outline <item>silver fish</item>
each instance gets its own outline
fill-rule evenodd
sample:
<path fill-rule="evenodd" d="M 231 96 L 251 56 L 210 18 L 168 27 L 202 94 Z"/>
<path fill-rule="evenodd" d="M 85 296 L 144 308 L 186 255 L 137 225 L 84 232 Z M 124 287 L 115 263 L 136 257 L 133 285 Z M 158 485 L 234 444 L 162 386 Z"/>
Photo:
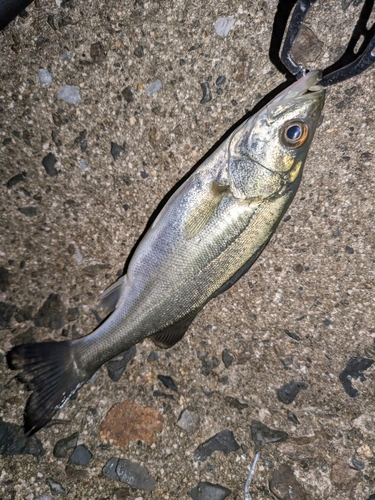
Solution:
<path fill-rule="evenodd" d="M 114 311 L 109 318 L 92 333 L 79 339 L 70 341 L 26 344 L 14 347 L 6 356 L 11 369 L 22 369 L 21 378 L 32 392 L 25 408 L 25 432 L 30 435 L 40 429 L 80 386 L 86 382 L 103 363 L 149 336 L 158 346 L 168 348 L 181 339 L 194 318 L 209 300 L 231 287 L 251 266 L 265 247 L 295 195 L 300 182 L 304 163 L 324 105 L 325 90 L 317 84 L 321 75 L 319 71 L 312 71 L 282 92 L 260 111 L 242 123 L 194 172 L 170 198 L 134 252 L 126 273 L 102 295 L 102 303 Z"/>

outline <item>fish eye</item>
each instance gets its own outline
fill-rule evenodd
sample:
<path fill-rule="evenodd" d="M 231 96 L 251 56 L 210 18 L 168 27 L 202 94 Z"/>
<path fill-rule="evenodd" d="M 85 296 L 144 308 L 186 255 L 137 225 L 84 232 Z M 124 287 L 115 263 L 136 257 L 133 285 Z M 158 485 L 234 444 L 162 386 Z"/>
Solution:
<path fill-rule="evenodd" d="M 309 133 L 309 129 L 307 124 L 301 121 L 287 121 L 283 126 L 281 130 L 281 140 L 284 145 L 290 148 L 297 148 L 302 146 L 306 141 L 308 137 Z"/>

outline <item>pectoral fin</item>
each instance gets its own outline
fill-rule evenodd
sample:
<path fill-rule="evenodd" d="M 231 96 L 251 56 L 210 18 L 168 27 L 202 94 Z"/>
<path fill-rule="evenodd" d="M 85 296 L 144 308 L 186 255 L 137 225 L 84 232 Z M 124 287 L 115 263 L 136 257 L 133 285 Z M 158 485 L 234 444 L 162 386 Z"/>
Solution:
<path fill-rule="evenodd" d="M 157 347 L 166 349 L 171 347 L 181 340 L 192 322 L 195 318 L 199 311 L 199 310 L 192 314 L 183 318 L 176 323 L 167 327 L 163 330 L 155 334 L 150 337 Z"/>
<path fill-rule="evenodd" d="M 206 196 L 202 198 L 200 202 L 190 212 L 186 219 L 184 227 L 184 235 L 186 239 L 190 239 L 197 235 L 208 223 L 215 212 L 224 195 L 228 192 L 228 186 L 224 185 L 221 185 L 214 181 L 211 184 Z"/>

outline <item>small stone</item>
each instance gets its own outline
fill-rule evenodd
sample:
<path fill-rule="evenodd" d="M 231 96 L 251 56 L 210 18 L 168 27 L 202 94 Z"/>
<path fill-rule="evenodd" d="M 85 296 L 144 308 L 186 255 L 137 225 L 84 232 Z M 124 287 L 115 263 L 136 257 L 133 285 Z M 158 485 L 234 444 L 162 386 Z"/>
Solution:
<path fill-rule="evenodd" d="M 307 500 L 308 498 L 307 494 L 303 487 L 298 482 L 290 466 L 285 464 L 282 464 L 279 469 L 274 471 L 270 480 L 269 484 L 270 490 L 278 499 L 283 500 Z"/>
<path fill-rule="evenodd" d="M 20 182 L 22 182 L 26 177 L 26 172 L 22 172 L 22 173 L 16 175 L 7 181 L 6 185 L 9 190 L 11 188 Z"/>
<path fill-rule="evenodd" d="M 117 481 L 119 478 L 117 474 L 116 470 L 119 460 L 119 458 L 115 457 L 111 457 L 107 462 L 103 468 L 102 471 L 104 476 L 108 479 Z"/>
<path fill-rule="evenodd" d="M 367 161 L 372 160 L 373 156 L 374 156 L 373 153 L 366 151 L 368 152 L 365 152 L 361 153 L 360 158 L 361 160 L 365 160 Z"/>
<path fill-rule="evenodd" d="M 373 457 L 373 453 L 372 450 L 368 444 L 364 444 L 359 447 L 358 447 L 356 451 L 359 456 L 365 459 L 370 459 Z"/>
<path fill-rule="evenodd" d="M 288 420 L 297 425 L 300 423 L 297 416 L 292 411 L 288 410 L 287 415 Z"/>
<path fill-rule="evenodd" d="M 65 85 L 60 90 L 58 94 L 58 98 L 65 101 L 66 103 L 71 104 L 78 105 L 81 101 L 80 91 L 79 88 L 75 86 Z"/>
<path fill-rule="evenodd" d="M 106 55 L 103 44 L 99 41 L 92 44 L 91 43 L 90 50 L 90 56 L 94 63 L 100 63 L 104 61 L 106 57 Z"/>
<path fill-rule="evenodd" d="M 5 267 L 1 266 L 0 269 L 0 291 L 5 292 L 8 288 L 10 284 L 10 276 L 11 276 L 9 272 Z"/>
<path fill-rule="evenodd" d="M 340 230 L 335 230 L 334 232 L 333 230 L 333 235 L 334 237 L 338 237 L 340 234 Z"/>
<path fill-rule="evenodd" d="M 313 62 L 319 57 L 322 51 L 324 45 L 313 31 L 304 24 L 303 24 L 300 29 L 298 36 L 293 46 L 292 53 L 293 60 L 303 65 Z"/>
<path fill-rule="evenodd" d="M 67 455 L 67 451 L 76 447 L 79 435 L 79 432 L 76 432 L 71 435 L 65 438 L 58 440 L 55 445 L 53 451 L 53 455 L 57 458 L 65 458 Z"/>
<path fill-rule="evenodd" d="M 203 95 L 201 101 L 200 99 L 200 104 L 204 104 L 209 102 L 212 100 L 212 96 L 209 84 L 208 82 L 202 82 L 204 83 L 200 83 Z"/>
<path fill-rule="evenodd" d="M 106 366 L 108 374 L 112 381 L 117 382 L 119 381 L 127 366 L 130 361 L 135 357 L 136 353 L 136 346 L 132 346 L 130 349 L 125 351 L 119 355 L 107 362 L 105 366 Z"/>
<path fill-rule="evenodd" d="M 351 357 L 345 369 L 340 373 L 339 378 L 346 392 L 349 396 L 353 398 L 359 396 L 359 391 L 353 387 L 351 383 L 352 379 L 358 379 L 363 383 L 366 379 L 363 373 L 366 370 L 374 363 L 373 359 L 357 357 Z"/>
<path fill-rule="evenodd" d="M 355 456 L 353 456 L 351 460 L 351 462 L 354 468 L 358 470 L 363 470 L 365 467 L 365 463 L 357 457 Z"/>
<path fill-rule="evenodd" d="M 216 81 L 216 85 L 219 86 L 220 86 L 224 85 L 226 81 L 226 77 L 224 76 L 219 76 Z"/>
<path fill-rule="evenodd" d="M 58 175 L 58 171 L 55 167 L 56 162 L 57 164 L 57 160 L 53 153 L 49 152 L 42 160 L 42 164 L 45 169 L 46 173 L 51 177 L 54 177 Z"/>
<path fill-rule="evenodd" d="M 34 307 L 31 305 L 25 305 L 17 311 L 16 316 L 15 314 L 15 319 L 18 323 L 22 323 L 31 320 L 33 316 Z"/>
<path fill-rule="evenodd" d="M 255 451 L 258 452 L 267 444 L 280 443 L 286 441 L 288 438 L 288 434 L 283 431 L 272 429 L 267 426 L 261 422 L 257 420 L 253 420 L 250 428 L 251 432 L 251 437 L 255 445 Z"/>
<path fill-rule="evenodd" d="M 80 169 L 84 171 L 85 170 L 87 169 L 87 160 L 83 159 L 82 159 L 80 163 Z"/>
<path fill-rule="evenodd" d="M 155 443 L 157 438 L 156 434 L 162 430 L 163 424 L 163 419 L 161 415 L 157 410 L 147 407 L 142 407 L 130 401 L 124 401 L 124 402 L 114 405 L 109 411 L 100 426 L 100 437 L 102 441 L 107 441 L 123 448 L 127 446 L 129 442 L 134 441 L 141 440 L 148 444 Z"/>
<path fill-rule="evenodd" d="M 62 328 L 65 324 L 66 309 L 62 300 L 59 294 L 51 293 L 47 299 L 39 310 L 36 314 L 34 318 L 34 325 L 38 327 L 44 327 L 52 329 L 58 329 Z"/>
<path fill-rule="evenodd" d="M 241 411 L 244 409 L 249 407 L 250 406 L 246 403 L 241 403 L 237 398 L 229 397 L 231 396 L 226 396 L 225 399 L 225 401 L 229 406 L 238 410 Z"/>
<path fill-rule="evenodd" d="M 129 103 L 133 101 L 134 99 L 133 94 L 131 90 L 131 87 L 128 86 L 123 89 L 121 93 L 126 102 Z"/>
<path fill-rule="evenodd" d="M 25 436 L 23 426 L 18 426 L 12 423 L 6 422 L 0 417 L 0 455 L 32 455 L 36 457 L 40 457 L 44 455 L 45 451 L 41 442 L 35 435 L 28 437 Z"/>
<path fill-rule="evenodd" d="M 340 489 L 346 491 L 353 490 L 363 474 L 359 471 L 351 468 L 347 462 L 343 461 L 337 463 L 333 465 L 332 470 L 330 476 L 332 482 Z"/>
<path fill-rule="evenodd" d="M 183 410 L 176 424 L 179 427 L 184 430 L 189 434 L 190 434 L 194 433 L 197 429 L 199 425 L 199 416 L 195 413 L 186 409 L 184 410 Z"/>
<path fill-rule="evenodd" d="M 144 55 L 144 47 L 142 46 L 138 46 L 134 51 L 134 55 L 139 58 L 142 58 Z"/>
<path fill-rule="evenodd" d="M 40 83 L 43 85 L 48 85 L 52 83 L 52 78 L 53 80 L 51 73 L 45 68 L 41 68 L 43 69 L 39 69 L 38 75 Z"/>
<path fill-rule="evenodd" d="M 120 156 L 125 150 L 125 145 L 122 146 L 117 144 L 118 143 L 111 142 L 111 154 L 114 160 L 117 160 Z"/>
<path fill-rule="evenodd" d="M 229 17 L 225 18 L 219 18 L 216 22 L 214 26 L 215 26 L 215 30 L 217 34 L 218 35 L 222 37 L 226 37 L 230 31 L 234 26 L 236 21 L 232 17 Z"/>
<path fill-rule="evenodd" d="M 331 320 L 327 318 L 323 320 L 323 325 L 325 326 L 329 326 L 333 324 L 332 320 Z"/>
<path fill-rule="evenodd" d="M 141 170 L 143 171 L 140 171 L 140 174 L 143 179 L 145 179 L 149 177 L 149 175 L 145 170 Z"/>
<path fill-rule="evenodd" d="M 230 490 L 218 484 L 214 484 L 207 482 L 199 482 L 197 486 L 192 489 L 189 493 L 189 496 L 194 500 L 223 500 L 231 494 Z"/>
<path fill-rule="evenodd" d="M 156 482 L 154 478 L 150 475 L 147 468 L 137 463 L 131 461 L 127 459 L 119 459 L 118 464 L 116 468 L 116 472 L 121 482 L 123 482 L 134 488 L 139 489 L 146 491 L 154 491 L 156 487 Z"/>
<path fill-rule="evenodd" d="M 39 213 L 39 209 L 36 207 L 32 206 L 29 206 L 25 207 L 18 207 L 19 212 L 20 212 L 24 215 L 29 218 L 33 218 L 37 217 Z"/>
<path fill-rule="evenodd" d="M 148 361 L 157 361 L 159 360 L 159 356 L 157 352 L 155 351 L 153 351 L 148 355 L 147 360 Z"/>
<path fill-rule="evenodd" d="M 153 391 L 153 396 L 156 397 L 162 397 L 168 399 L 174 399 L 174 396 L 158 390 L 154 390 L 156 391 Z"/>
<path fill-rule="evenodd" d="M 303 268 L 304 269 L 302 264 L 299 263 L 295 265 L 294 268 L 294 270 L 298 273 L 296 274 L 301 274 L 303 272 Z"/>
<path fill-rule="evenodd" d="M 66 493 L 65 489 L 63 487 L 60 483 L 56 481 L 51 478 L 46 478 L 45 482 L 49 487 L 53 495 L 65 495 Z"/>
<path fill-rule="evenodd" d="M 210 359 L 207 354 L 203 354 L 203 355 L 198 353 L 198 358 L 202 361 L 202 365 L 200 369 L 201 373 L 205 376 L 207 376 L 216 368 L 220 365 L 220 361 L 214 356 Z"/>
<path fill-rule="evenodd" d="M 101 264 L 97 263 L 99 264 L 91 264 L 87 266 L 82 269 L 83 274 L 92 278 L 93 278 L 100 274 L 103 270 L 108 268 L 109 267 L 105 264 Z"/>
<path fill-rule="evenodd" d="M 166 138 L 165 134 L 158 128 L 155 126 L 151 126 L 149 130 L 149 141 L 153 148 L 156 149 L 160 148 L 163 144 L 165 142 Z"/>
<path fill-rule="evenodd" d="M 300 341 L 301 339 L 296 333 L 292 332 L 287 329 L 284 330 L 284 331 L 289 337 L 293 339 L 293 340 Z"/>
<path fill-rule="evenodd" d="M 292 381 L 277 389 L 277 397 L 279 401 L 285 404 L 291 404 L 297 396 L 301 390 L 307 389 L 307 384 L 303 382 L 296 382 Z"/>
<path fill-rule="evenodd" d="M 159 80 L 157 80 L 153 82 L 147 87 L 147 91 L 148 95 L 151 95 L 161 90 L 162 88 L 162 82 Z"/>
<path fill-rule="evenodd" d="M 207 460 L 215 451 L 221 451 L 227 454 L 237 450 L 241 447 L 235 439 L 232 431 L 228 430 L 224 430 L 214 435 L 214 436 L 198 446 L 194 452 L 194 460 L 203 462 Z"/>
<path fill-rule="evenodd" d="M 222 360 L 224 364 L 225 368 L 229 368 L 233 362 L 234 359 L 230 351 L 226 349 L 225 348 L 222 352 Z"/>
<path fill-rule="evenodd" d="M 236 100 L 232 99 L 234 100 L 231 100 L 231 103 L 234 107 L 235 106 L 238 104 Z"/>
<path fill-rule="evenodd" d="M 83 444 L 76 446 L 76 447 L 70 457 L 68 463 L 76 465 L 87 466 L 90 461 L 93 456 L 93 455 L 87 448 L 84 444 Z"/>
<path fill-rule="evenodd" d="M 13 303 L 9 301 L 5 302 L 1 301 L 0 304 L 0 326 L 6 328 L 10 325 L 11 320 L 17 308 L 16 307 Z"/>
<path fill-rule="evenodd" d="M 354 253 L 354 249 L 352 247 L 348 246 L 345 247 L 345 252 L 348 254 L 352 254 Z"/>
<path fill-rule="evenodd" d="M 353 86 L 349 88 L 344 91 L 346 95 L 348 95 L 350 98 L 357 90 L 357 86 Z M 353 129 L 354 131 L 354 128 Z"/>
<path fill-rule="evenodd" d="M 325 450 L 328 449 L 331 438 L 326 431 L 317 431 L 311 436 L 302 436 L 294 438 L 288 438 L 288 441 L 281 444 L 278 448 L 279 451 L 293 461 L 303 462 L 307 460 L 323 459 L 325 455 Z"/>
<path fill-rule="evenodd" d="M 162 383 L 165 387 L 176 392 L 177 392 L 177 387 L 172 377 L 165 375 L 158 375 L 157 377 Z"/>
<path fill-rule="evenodd" d="M 341 0 L 341 3 L 343 11 L 344 11 L 350 6 L 353 1 L 354 0 Z"/>

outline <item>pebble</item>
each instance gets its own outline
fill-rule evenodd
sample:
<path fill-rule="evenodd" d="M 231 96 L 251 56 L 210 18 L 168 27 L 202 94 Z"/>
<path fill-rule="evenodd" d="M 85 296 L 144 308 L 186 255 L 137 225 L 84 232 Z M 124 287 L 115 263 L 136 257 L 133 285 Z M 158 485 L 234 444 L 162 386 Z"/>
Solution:
<path fill-rule="evenodd" d="M 350 6 L 353 1 L 354 0 L 341 0 L 341 3 L 343 11 L 344 11 Z"/>
<path fill-rule="evenodd" d="M 255 445 L 255 452 L 259 452 L 266 444 L 280 443 L 288 439 L 288 434 L 283 431 L 272 429 L 267 426 L 261 422 L 257 420 L 253 420 L 250 427 L 251 437 Z"/>
<path fill-rule="evenodd" d="M 103 270 L 108 268 L 107 264 L 102 264 L 98 263 L 96 264 L 91 264 L 87 266 L 85 266 L 82 270 L 83 274 L 92 278 L 93 278 L 99 275 Z"/>
<path fill-rule="evenodd" d="M 80 163 L 80 169 L 82 170 L 86 170 L 87 168 L 87 160 L 83 159 L 82 159 Z"/>
<path fill-rule="evenodd" d="M 112 381 L 117 382 L 119 381 L 127 366 L 130 361 L 135 357 L 136 353 L 136 346 L 132 346 L 130 349 L 125 351 L 119 355 L 109 361 L 105 365 L 107 369 L 108 375 Z"/>
<path fill-rule="evenodd" d="M 1 266 L 0 269 L 0 291 L 5 292 L 8 288 L 10 284 L 10 276 L 11 276 L 9 272 L 5 267 Z"/>
<path fill-rule="evenodd" d="M 190 434 L 194 433 L 197 429 L 199 425 L 200 420 L 198 415 L 195 413 L 187 409 L 184 409 L 181 414 L 176 424 L 176 425 L 185 431 L 189 434 Z"/>
<path fill-rule="evenodd" d="M 66 492 L 62 485 L 60 483 L 56 481 L 51 478 L 46 478 L 45 483 L 49 486 L 51 491 L 53 495 L 65 495 Z"/>
<path fill-rule="evenodd" d="M 9 190 L 11 188 L 20 182 L 22 182 L 26 177 L 26 172 L 21 172 L 21 173 L 14 176 L 10 179 L 7 181 L 6 185 Z"/>
<path fill-rule="evenodd" d="M 323 459 L 326 451 L 330 445 L 329 442 L 331 438 L 326 431 L 322 430 L 323 431 L 316 431 L 313 436 L 303 436 L 292 438 L 288 438 L 288 441 L 281 444 L 278 448 L 279 451 L 293 461 L 299 461 L 319 459 Z"/>
<path fill-rule="evenodd" d="M 75 86 L 65 85 L 60 90 L 58 94 L 58 98 L 64 101 L 69 104 L 71 104 L 78 105 L 81 101 L 80 91 L 78 87 Z"/>
<path fill-rule="evenodd" d="M 34 218 L 38 216 L 39 212 L 39 211 L 38 207 L 31 206 L 28 206 L 24 207 L 18 207 L 19 212 L 20 212 L 24 215 L 29 218 Z"/>
<path fill-rule="evenodd" d="M 126 102 L 129 103 L 133 101 L 134 99 L 133 94 L 131 90 L 131 87 L 128 86 L 123 89 L 121 93 Z"/>
<path fill-rule="evenodd" d="M 156 391 L 153 391 L 153 396 L 156 397 L 163 397 L 167 399 L 174 399 L 174 396 L 158 390 L 154 390 Z"/>
<path fill-rule="evenodd" d="M 241 411 L 244 409 L 249 407 L 250 406 L 246 403 L 243 403 L 241 402 L 236 398 L 228 396 L 226 396 L 225 399 L 225 401 L 229 406 L 238 410 Z"/>
<path fill-rule="evenodd" d="M 39 80 L 42 85 L 49 85 L 52 81 L 52 74 L 45 68 L 40 68 L 38 74 Z"/>
<path fill-rule="evenodd" d="M 365 467 L 365 463 L 357 457 L 355 456 L 353 456 L 351 460 L 351 462 L 354 468 L 358 470 L 363 470 Z"/>
<path fill-rule="evenodd" d="M 154 491 L 156 487 L 156 481 L 149 473 L 147 468 L 127 459 L 122 459 L 115 457 L 111 457 L 102 470 L 103 474 L 107 479 L 120 481 L 125 483 L 134 488 L 146 491 Z"/>
<path fill-rule="evenodd" d="M 114 142 L 111 142 L 111 147 L 110 151 L 112 156 L 114 160 L 117 160 L 120 156 L 125 150 L 125 144 L 122 146 Z"/>
<path fill-rule="evenodd" d="M 284 330 L 284 331 L 289 337 L 293 339 L 293 340 L 300 341 L 301 339 L 296 333 L 292 332 L 287 329 Z"/>
<path fill-rule="evenodd" d="M 345 369 L 340 373 L 339 378 L 346 392 L 349 396 L 353 398 L 359 396 L 359 391 L 352 386 L 352 379 L 358 379 L 363 383 L 366 379 L 363 373 L 366 370 L 374 363 L 373 359 L 357 357 L 351 357 Z"/>
<path fill-rule="evenodd" d="M 5 302 L 1 301 L 0 304 L 0 326 L 5 328 L 9 326 L 12 318 L 16 310 L 17 309 L 15 305 L 9 301 Z"/>
<path fill-rule="evenodd" d="M 370 459 L 373 457 L 373 453 L 372 450 L 369 445 L 365 443 L 359 447 L 358 447 L 356 451 L 359 456 L 366 459 Z"/>
<path fill-rule="evenodd" d="M 348 246 L 345 247 L 345 252 L 348 254 L 352 254 L 354 253 L 354 249 L 352 247 Z"/>
<path fill-rule="evenodd" d="M 218 35 L 222 37 L 226 37 L 235 24 L 235 19 L 231 17 L 226 17 L 228 18 L 219 18 L 216 22 L 214 26 L 217 34 Z"/>
<path fill-rule="evenodd" d="M 155 409 L 148 407 L 142 407 L 131 401 L 126 400 L 123 402 L 115 405 L 111 408 L 102 422 L 99 430 L 101 440 L 115 444 L 121 447 L 127 446 L 129 442 L 134 441 L 141 440 L 148 444 L 156 443 L 157 433 L 162 431 L 163 425 L 163 419 L 160 413 Z"/>
<path fill-rule="evenodd" d="M 201 101 L 200 99 L 200 104 L 204 104 L 210 102 L 212 99 L 212 95 L 209 84 L 208 82 L 202 82 L 204 83 L 200 83 L 203 95 Z"/>
<path fill-rule="evenodd" d="M 280 500 L 306 500 L 309 498 L 306 492 L 302 486 L 298 482 L 295 476 L 293 471 L 290 466 L 286 464 L 282 464 L 279 469 L 274 471 L 271 478 L 269 482 L 270 491 Z"/>
<path fill-rule="evenodd" d="M 59 294 L 51 293 L 40 309 L 39 309 L 34 318 L 34 325 L 38 327 L 44 327 L 52 329 L 60 329 L 65 325 L 66 309 L 62 300 Z"/>
<path fill-rule="evenodd" d="M 230 490 L 218 484 L 214 484 L 207 482 L 199 482 L 197 486 L 192 489 L 189 493 L 189 496 L 194 500 L 223 500 L 231 494 Z"/>
<path fill-rule="evenodd" d="M 144 48 L 143 46 L 139 46 L 137 47 L 136 47 L 134 51 L 134 55 L 139 58 L 142 58 L 144 55 Z"/>
<path fill-rule="evenodd" d="M 228 430 L 224 430 L 214 435 L 214 436 L 198 446 L 194 452 L 194 460 L 203 462 L 207 460 L 215 451 L 221 451 L 227 454 L 237 450 L 241 447 L 235 439 L 232 431 Z"/>
<path fill-rule="evenodd" d="M 295 399 L 301 390 L 307 389 L 307 384 L 303 382 L 296 382 L 292 381 L 277 389 L 277 397 L 279 401 L 285 404 L 291 404 Z"/>
<path fill-rule="evenodd" d="M 35 435 L 28 437 L 25 436 L 23 427 L 12 423 L 6 422 L 0 417 L 0 455 L 32 455 L 36 457 L 40 457 L 44 455 L 45 451 L 41 442 Z"/>
<path fill-rule="evenodd" d="M 148 95 L 151 95 L 161 90 L 162 88 L 162 82 L 159 80 L 157 80 L 153 82 L 147 87 L 147 91 Z"/>
<path fill-rule="evenodd" d="M 15 319 L 18 323 L 22 323 L 31 320 L 33 316 L 34 308 L 32 305 L 25 305 L 17 311 L 16 316 L 15 314 Z"/>
<path fill-rule="evenodd" d="M 205 376 L 208 376 L 212 371 L 214 369 L 220 365 L 220 361 L 214 356 L 210 358 L 209 358 L 207 354 L 202 354 L 198 352 L 198 358 L 202 361 L 202 365 L 200 369 L 201 373 Z"/>
<path fill-rule="evenodd" d="M 99 41 L 92 44 L 91 43 L 90 50 L 90 56 L 93 62 L 96 63 L 100 63 L 104 61 L 106 57 L 106 55 L 103 44 Z"/>
<path fill-rule="evenodd" d="M 312 30 L 303 24 L 300 29 L 298 36 L 293 46 L 292 53 L 293 60 L 306 66 L 309 62 L 314 62 L 320 55 L 323 49 L 324 45 L 323 43 Z"/>
<path fill-rule="evenodd" d="M 57 441 L 54 447 L 53 451 L 53 455 L 57 458 L 65 458 L 67 455 L 67 451 L 76 447 L 79 435 L 79 432 L 76 432 L 71 435 L 65 438 L 63 438 Z"/>
<path fill-rule="evenodd" d="M 226 349 L 225 348 L 222 352 L 222 360 L 224 364 L 225 368 L 229 368 L 233 362 L 234 359 L 230 351 Z"/>
<path fill-rule="evenodd" d="M 172 377 L 165 375 L 158 375 L 157 377 L 162 383 L 165 387 L 176 392 L 177 392 L 177 387 Z"/>
<path fill-rule="evenodd" d="M 358 470 L 351 468 L 349 464 L 345 461 L 341 461 L 333 465 L 330 476 L 331 481 L 337 485 L 341 490 L 348 491 L 352 490 L 356 485 L 360 479 L 363 474 Z"/>
<path fill-rule="evenodd" d="M 216 84 L 217 86 L 221 86 L 225 84 L 226 80 L 226 77 L 224 76 L 219 76 L 216 80 Z"/>
<path fill-rule="evenodd" d="M 42 164 L 45 169 L 46 173 L 51 177 L 54 177 L 58 175 L 58 171 L 55 167 L 56 162 L 57 164 L 57 160 L 53 153 L 49 152 L 42 160 Z"/>
<path fill-rule="evenodd" d="M 79 444 L 81 445 L 76 446 L 74 450 L 69 459 L 68 463 L 76 465 L 87 466 L 90 461 L 93 456 L 93 455 L 87 448 L 84 444 Z"/>

